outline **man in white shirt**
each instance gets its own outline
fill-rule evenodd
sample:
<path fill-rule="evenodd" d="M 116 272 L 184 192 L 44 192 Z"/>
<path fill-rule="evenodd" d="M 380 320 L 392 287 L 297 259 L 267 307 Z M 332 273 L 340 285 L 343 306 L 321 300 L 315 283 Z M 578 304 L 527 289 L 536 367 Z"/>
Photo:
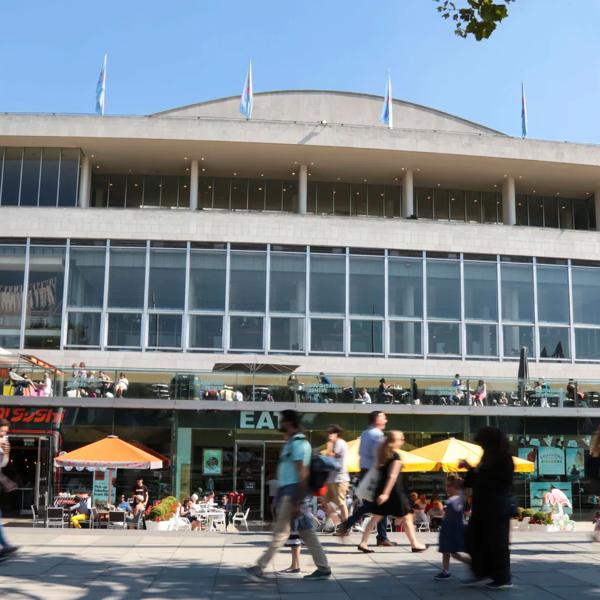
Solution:
<path fill-rule="evenodd" d="M 338 507 L 341 514 L 342 521 L 348 520 L 348 509 L 346 500 L 348 492 L 350 478 L 348 471 L 348 447 L 346 442 L 341 436 L 343 429 L 338 425 L 332 424 L 327 429 L 327 433 L 328 439 L 325 452 L 326 455 L 336 459 L 340 465 L 340 469 L 335 475 L 333 482 L 328 483 L 325 499 L 326 510 L 329 517 L 335 523 L 340 523 L 337 513 Z"/>
<path fill-rule="evenodd" d="M 79 494 L 79 501 L 76 505 L 71 508 L 71 512 L 76 511 L 76 514 L 70 518 L 71 525 L 75 528 L 81 528 L 81 522 L 89 520 L 91 512 L 91 500 L 88 494 Z"/>
<path fill-rule="evenodd" d="M 366 388 L 361 389 L 361 402 L 364 404 L 371 404 L 372 400 Z"/>

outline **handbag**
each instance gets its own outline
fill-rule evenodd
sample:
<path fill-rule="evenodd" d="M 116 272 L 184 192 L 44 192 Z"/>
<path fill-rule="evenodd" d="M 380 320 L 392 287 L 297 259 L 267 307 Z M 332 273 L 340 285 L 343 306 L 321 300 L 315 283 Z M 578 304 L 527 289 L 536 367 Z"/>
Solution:
<path fill-rule="evenodd" d="M 378 467 L 373 467 L 367 471 L 367 472 L 358 485 L 355 492 L 356 497 L 364 501 L 374 502 L 375 498 L 376 490 L 379 484 L 380 474 Z"/>

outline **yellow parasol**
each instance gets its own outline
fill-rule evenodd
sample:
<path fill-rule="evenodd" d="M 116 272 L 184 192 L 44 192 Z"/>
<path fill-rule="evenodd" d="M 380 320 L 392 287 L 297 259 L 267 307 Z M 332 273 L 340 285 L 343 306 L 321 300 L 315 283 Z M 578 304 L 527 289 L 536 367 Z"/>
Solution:
<path fill-rule="evenodd" d="M 403 464 L 403 472 L 423 472 L 435 470 L 436 466 L 435 462 L 412 454 L 412 453 L 400 450 L 399 454 Z M 355 473 L 360 472 L 360 460 L 359 456 L 360 438 L 348 441 L 348 473 Z"/>
<path fill-rule="evenodd" d="M 445 472 L 457 472 L 466 470 L 458 467 L 460 461 L 465 460 L 472 466 L 476 466 L 480 461 L 483 454 L 483 449 L 478 445 L 454 438 L 449 439 L 434 443 L 412 451 L 411 454 L 434 461 L 436 464 L 435 470 L 442 470 Z M 534 463 L 513 456 L 514 469 L 517 473 L 530 473 L 534 471 L 535 467 Z"/>

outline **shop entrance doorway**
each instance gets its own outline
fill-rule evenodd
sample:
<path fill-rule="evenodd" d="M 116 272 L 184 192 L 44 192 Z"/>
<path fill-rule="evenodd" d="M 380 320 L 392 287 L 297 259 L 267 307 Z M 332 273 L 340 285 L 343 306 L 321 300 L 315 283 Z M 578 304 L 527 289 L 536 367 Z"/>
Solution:
<path fill-rule="evenodd" d="M 0 495 L 0 505 L 3 512 L 9 516 L 31 515 L 31 505 L 44 506 L 48 505 L 52 472 L 51 441 L 50 437 L 42 435 L 9 434 L 9 440 L 11 447 L 9 464 L 3 469 L 3 474 L 9 478 L 17 484 L 16 490 L 8 494 L 4 493 Z"/>
<path fill-rule="evenodd" d="M 250 509 L 249 519 L 254 520 L 258 519 L 262 521 L 271 519 L 272 515 L 269 500 L 268 481 L 276 478 L 277 462 L 283 441 L 276 441 L 236 440 L 234 454 L 233 489 L 239 492 L 243 492 L 246 496 L 246 507 Z"/>

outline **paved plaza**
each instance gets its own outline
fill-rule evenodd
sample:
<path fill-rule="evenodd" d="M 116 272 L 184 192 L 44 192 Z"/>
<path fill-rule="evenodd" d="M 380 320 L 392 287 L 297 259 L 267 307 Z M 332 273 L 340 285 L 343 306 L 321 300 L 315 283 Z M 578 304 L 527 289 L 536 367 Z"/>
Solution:
<path fill-rule="evenodd" d="M 421 534 L 421 538 L 434 546 L 422 554 L 412 554 L 403 534 L 391 534 L 401 545 L 394 548 L 381 548 L 371 555 L 361 555 L 354 548 L 359 536 L 354 535 L 350 542 L 342 543 L 330 536 L 322 536 L 335 576 L 329 581 L 305 582 L 300 577 L 276 575 L 275 571 L 289 567 L 289 550 L 282 551 L 277 557 L 268 581 L 261 584 L 245 582 L 242 568 L 256 559 L 268 540 L 268 534 L 248 533 L 209 534 L 193 532 L 104 531 L 16 528 L 7 528 L 11 542 L 22 545 L 20 553 L 11 560 L 0 565 L 0 597 L 7 600 L 136 599 L 190 599 L 213 600 L 227 599 L 348 600 L 458 598 L 472 600 L 496 597 L 532 600 L 600 598 L 600 544 L 590 543 L 590 525 L 583 525 L 577 533 L 514 532 L 512 550 L 514 588 L 503 591 L 490 591 L 480 587 L 463 587 L 458 580 L 437 582 L 431 579 L 439 569 L 440 556 L 435 547 L 437 534 Z M 305 573 L 312 571 L 312 563 L 303 551 L 302 564 Z M 453 574 L 464 578 L 466 572 L 462 567 L 453 565 Z"/>

